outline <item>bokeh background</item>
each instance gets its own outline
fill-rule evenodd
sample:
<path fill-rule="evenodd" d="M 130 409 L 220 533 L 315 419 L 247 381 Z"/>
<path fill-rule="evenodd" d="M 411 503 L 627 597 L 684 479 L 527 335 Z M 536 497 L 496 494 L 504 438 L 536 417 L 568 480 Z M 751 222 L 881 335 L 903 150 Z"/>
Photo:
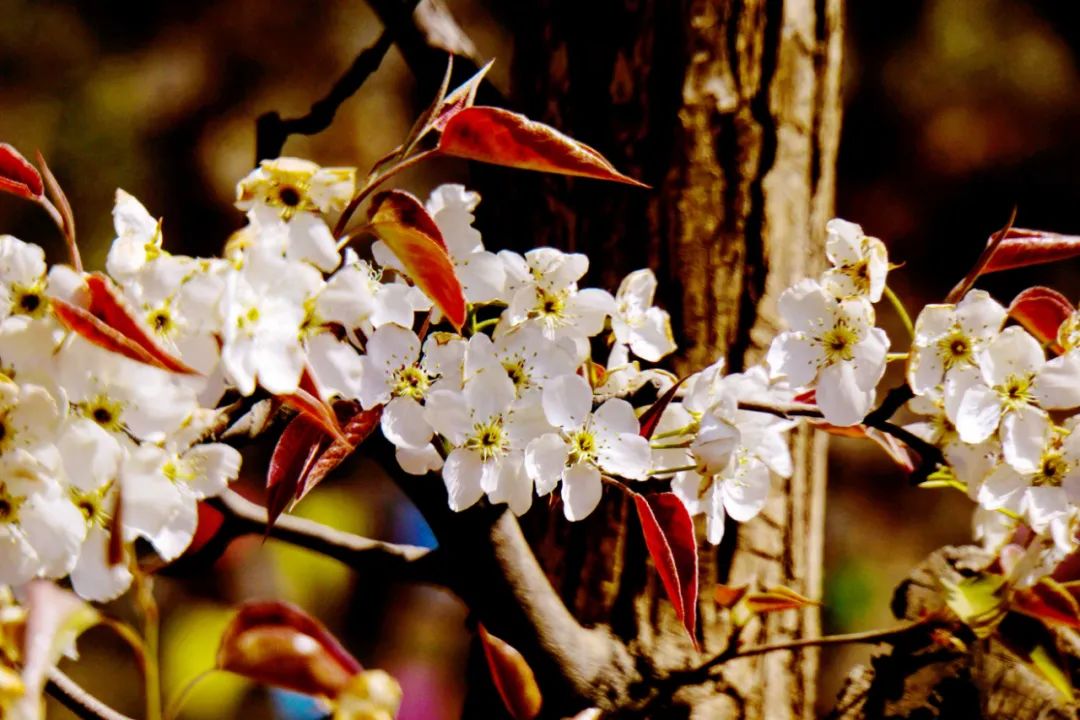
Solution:
<path fill-rule="evenodd" d="M 39 148 L 70 195 L 87 264 L 98 268 L 113 237 L 110 210 L 117 186 L 137 195 L 163 221 L 167 247 L 175 252 L 216 252 L 244 219 L 231 205 L 235 182 L 253 165 L 255 117 L 268 110 L 301 116 L 382 28 L 360 0 L 286 3 L 251 0 L 156 2 L 0 0 L 0 138 L 29 153 Z M 1068 2 L 1005 0 L 909 0 L 901 3 L 849 2 L 837 213 L 883 238 L 899 268 L 890 280 L 912 307 L 941 298 L 970 265 L 987 237 L 1017 208 L 1019 226 L 1080 233 L 1080 29 Z M 386 586 L 305 551 L 252 539 L 235 543 L 215 565 L 193 564 L 158 582 L 164 613 L 165 688 L 174 690 L 211 664 L 217 637 L 234 602 L 267 595 L 295 601 L 326 621 L 365 664 L 395 673 L 405 687 L 404 720 L 458 718 L 468 641 L 466 610 L 449 595 L 430 588 Z M 969 539 L 970 504 L 957 493 L 911 489 L 883 456 L 861 444 L 836 440 L 828 499 L 826 632 L 842 632 L 888 625 L 890 591 L 920 558 L 941 545 Z M 313 138 L 292 138 L 285 151 L 325 164 L 367 166 L 395 145 L 425 102 L 396 48 L 358 94 L 344 105 L 331 129 Z M 349 530 L 397 541 L 431 543 L 427 528 L 401 496 L 358 460 L 302 504 L 299 513 Z M 236 678 L 215 674 L 197 687 L 184 718 L 312 717 L 314 709 L 300 697 L 257 689 Z M 104 631 L 93 631 L 72 674 L 122 711 L 140 714 L 138 672 L 121 646 Z M 491 80 L 505 91 L 514 45 L 497 0 L 447 0 L 447 5 L 484 58 L 498 58 Z M 62 259 L 56 232 L 37 209 L 3 195 L 0 199 L 0 230 L 46 245 L 52 259 Z M 1080 264 L 988 277 L 983 284 L 1004 301 L 1036 281 L 1077 297 Z M 869 657 L 867 648 L 841 648 L 823 653 L 822 708 L 827 707 L 851 664 Z M 465 164 L 447 163 L 404 177 L 404 185 L 422 194 L 442 179 L 468 180 Z M 249 487 L 256 488 L 267 457 L 247 457 Z M 66 711 L 51 705 L 49 717 L 68 718 Z M 130 613 L 122 601 L 114 612 Z"/>

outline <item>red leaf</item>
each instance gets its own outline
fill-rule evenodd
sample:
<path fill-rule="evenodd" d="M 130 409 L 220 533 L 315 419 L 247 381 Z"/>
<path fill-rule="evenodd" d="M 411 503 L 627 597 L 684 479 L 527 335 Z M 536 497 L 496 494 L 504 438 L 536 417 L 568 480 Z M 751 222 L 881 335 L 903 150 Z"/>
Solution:
<path fill-rule="evenodd" d="M 647 547 L 656 567 L 666 592 L 674 607 L 677 618 L 682 622 L 696 649 L 697 645 L 696 633 L 698 582 L 698 562 L 696 538 L 692 518 L 682 502 L 673 492 L 644 495 L 634 493 L 633 497 Z"/>
<path fill-rule="evenodd" d="M 268 519 L 266 530 L 268 534 L 276 520 L 295 496 L 301 479 L 306 475 L 317 458 L 325 437 L 322 428 L 306 415 L 301 414 L 292 419 L 279 438 L 270 460 L 266 482 L 267 496 L 266 506 Z"/>
<path fill-rule="evenodd" d="M 547 125 L 530 120 L 522 115 L 495 107 L 470 107 L 460 111 L 447 122 L 436 149 L 443 154 L 509 167 L 613 181 L 647 188 L 648 186 L 619 172 L 598 151 L 567 136 Z"/>
<path fill-rule="evenodd" d="M 745 601 L 749 610 L 755 613 L 761 614 L 801 608 L 821 604 L 786 587 L 778 586 L 764 591 L 748 593 L 745 597 Z"/>
<path fill-rule="evenodd" d="M 836 426 L 818 419 L 808 419 L 809 423 L 814 427 L 830 434 L 838 436 L 870 440 L 879 445 L 896 464 L 907 472 L 914 472 L 917 466 L 911 456 L 911 451 L 909 447 L 894 436 L 864 425 L 842 426 Z"/>
<path fill-rule="evenodd" d="M 154 358 L 141 346 L 126 337 L 86 310 L 53 296 L 50 300 L 53 311 L 59 321 L 65 328 L 92 343 L 107 350 L 144 364 L 160 367 Z"/>
<path fill-rule="evenodd" d="M 62 230 L 68 245 L 69 254 L 74 268 L 79 272 L 83 272 L 83 267 L 80 254 L 76 242 L 76 234 L 74 217 L 69 200 L 49 168 L 42 154 L 38 151 L 35 156 L 41 169 L 44 183 L 53 199 L 62 223 Z"/>
<path fill-rule="evenodd" d="M 646 439 L 650 439 L 654 433 L 664 412 L 673 400 L 679 388 L 686 378 L 684 377 L 675 382 L 671 387 L 648 408 L 643 412 L 639 419 L 640 425 L 640 435 Z"/>
<path fill-rule="evenodd" d="M 1010 228 L 980 271 L 984 274 L 1022 267 L 1060 261 L 1080 255 L 1080 236 L 1018 228 Z"/>
<path fill-rule="evenodd" d="M 491 60 L 481 68 L 469 79 L 445 97 L 435 114 L 432 125 L 436 130 L 443 131 L 450 120 L 464 109 L 472 106 L 481 83 L 495 61 Z"/>
<path fill-rule="evenodd" d="M 38 172 L 17 150 L 7 143 L 0 143 L 0 192 L 7 192 L 23 198 L 37 201 L 43 198 L 44 188 L 41 176 Z"/>
<path fill-rule="evenodd" d="M 336 416 L 329 406 L 310 392 L 300 386 L 293 394 L 277 396 L 279 400 L 288 405 L 313 421 L 325 432 L 336 440 L 346 442 Z"/>
<path fill-rule="evenodd" d="M 224 523 L 224 515 L 219 511 L 204 501 L 200 501 L 197 505 L 198 516 L 197 525 L 192 541 L 184 552 L 185 557 L 193 555 L 203 548 L 217 535 Z"/>
<path fill-rule="evenodd" d="M 1044 621 L 1065 625 L 1075 629 L 1080 628 L 1080 604 L 1067 587 L 1049 578 L 1044 577 L 1031 587 L 1014 590 L 1010 602 L 1011 609 Z"/>
<path fill-rule="evenodd" d="M 509 644 L 488 632 L 481 623 L 478 627 L 479 636 L 493 681 L 508 712 L 514 720 L 532 720 L 539 715 L 542 704 L 542 696 L 533 672 L 521 654 Z"/>
<path fill-rule="evenodd" d="M 466 303 L 461 285 L 441 235 L 434 221 L 416 198 L 402 191 L 393 190 L 380 193 L 374 198 L 369 212 L 371 232 L 384 242 L 402 263 L 408 276 L 435 304 L 459 332 L 466 319 Z"/>
<path fill-rule="evenodd" d="M 217 667 L 259 682 L 306 694 L 334 698 L 362 668 L 356 660 L 329 632 L 321 623 L 290 604 L 271 601 L 257 601 L 244 604 L 224 631 L 217 654 Z"/>
<path fill-rule="evenodd" d="M 90 297 L 89 311 L 131 341 L 141 347 L 152 360 L 151 364 L 170 371 L 183 374 L 199 374 L 163 347 L 153 336 L 149 328 L 137 319 L 136 313 L 113 282 L 107 277 L 99 273 L 92 273 L 85 278 Z"/>
<path fill-rule="evenodd" d="M 1018 294 L 1008 309 L 1009 316 L 1018 322 L 1042 343 L 1052 343 L 1055 351 L 1060 353 L 1062 349 L 1057 342 L 1058 331 L 1062 323 L 1075 311 L 1070 301 L 1060 293 L 1049 288 L 1037 286 L 1025 290 Z"/>
<path fill-rule="evenodd" d="M 330 473 L 349 457 L 372 433 L 378 426 L 382 412 L 382 406 L 380 405 L 366 411 L 360 409 L 346 422 L 342 429 L 344 441 L 336 440 L 320 454 L 315 462 L 301 478 L 295 494 L 296 502 L 300 501 Z"/>
<path fill-rule="evenodd" d="M 731 586 L 721 584 L 717 584 L 714 593 L 714 601 L 721 607 L 727 609 L 731 609 L 745 596 L 749 589 L 747 585 Z"/>

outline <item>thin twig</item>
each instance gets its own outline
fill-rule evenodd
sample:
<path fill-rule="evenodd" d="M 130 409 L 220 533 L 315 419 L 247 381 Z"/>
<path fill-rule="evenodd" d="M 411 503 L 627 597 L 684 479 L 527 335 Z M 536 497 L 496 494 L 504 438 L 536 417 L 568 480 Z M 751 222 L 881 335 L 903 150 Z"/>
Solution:
<path fill-rule="evenodd" d="M 932 619 L 922 619 L 891 628 L 785 641 L 741 648 L 734 641 L 727 649 L 694 668 L 683 673 L 675 673 L 679 678 L 700 677 L 706 675 L 710 669 L 732 660 L 781 651 L 793 651 L 806 648 L 858 643 L 880 644 L 894 641 L 914 631 L 928 627 L 932 623 Z"/>
<path fill-rule="evenodd" d="M 418 0 L 409 0 L 400 9 L 398 19 L 388 18 L 383 32 L 374 44 L 360 52 L 347 70 L 336 82 L 326 96 L 314 103 L 306 115 L 298 118 L 283 119 L 276 111 L 267 112 L 256 120 L 256 161 L 278 157 L 288 137 L 293 134 L 314 135 L 329 127 L 342 104 L 356 93 L 376 70 L 413 11 Z"/>
<path fill-rule="evenodd" d="M 227 491 L 224 495 L 206 501 L 225 515 L 228 531 L 234 536 L 268 534 L 271 537 L 336 559 L 356 570 L 391 573 L 397 578 L 442 584 L 438 552 L 423 547 L 379 541 L 335 529 L 310 520 L 283 514 L 267 533 L 267 513 L 265 508 L 249 501 L 233 491 Z"/>
<path fill-rule="evenodd" d="M 83 720 L 134 720 L 113 709 L 89 693 L 56 667 L 50 671 L 46 687 L 46 691 L 56 699 L 75 715 Z"/>

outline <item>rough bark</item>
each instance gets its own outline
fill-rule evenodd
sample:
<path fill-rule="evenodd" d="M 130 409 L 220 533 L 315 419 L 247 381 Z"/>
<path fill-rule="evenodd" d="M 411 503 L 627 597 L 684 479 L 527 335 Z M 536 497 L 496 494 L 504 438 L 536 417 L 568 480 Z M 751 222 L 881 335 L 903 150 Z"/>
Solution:
<path fill-rule="evenodd" d="M 833 205 L 834 166 L 839 130 L 841 0 L 602 0 L 589 3 L 536 0 L 512 5 L 516 44 L 512 94 L 517 108 L 595 146 L 623 170 L 653 185 L 651 193 L 565 178 L 507 176 L 497 169 L 473 176 L 485 196 L 481 221 L 488 235 L 527 247 L 545 244 L 587 252 L 593 260 L 590 281 L 612 289 L 624 273 L 646 265 L 657 271 L 682 351 L 674 369 L 685 374 L 724 357 L 733 371 L 758 360 L 777 327 L 775 303 L 784 286 L 820 268 L 825 224 Z M 609 493 L 597 514 L 572 526 L 557 513 L 530 513 L 526 528 L 545 570 L 575 616 L 586 625 L 605 626 L 628 643 L 641 662 L 660 671 L 692 665 L 697 659 L 648 564 L 634 515 L 622 497 Z M 803 430 L 793 440 L 797 468 L 793 479 L 781 482 L 762 516 L 731 531 L 720 549 L 702 546 L 701 644 L 703 653 L 722 651 L 730 632 L 712 606 L 711 591 L 714 582 L 782 584 L 811 596 L 820 596 L 824 479 L 824 440 Z M 816 651 L 774 653 L 728 666 L 721 683 L 679 691 L 664 717 L 808 718 L 814 711 Z M 744 633 L 746 642 L 769 642 L 819 633 L 818 614 L 812 610 L 780 614 Z"/>

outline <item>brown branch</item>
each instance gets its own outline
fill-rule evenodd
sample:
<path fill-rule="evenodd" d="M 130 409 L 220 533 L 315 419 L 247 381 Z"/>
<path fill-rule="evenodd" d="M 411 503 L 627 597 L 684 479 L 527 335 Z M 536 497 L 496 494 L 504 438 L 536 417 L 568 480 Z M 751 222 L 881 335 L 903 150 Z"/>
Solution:
<path fill-rule="evenodd" d="M 89 693 L 59 669 L 54 668 L 50 671 L 46 688 L 46 692 L 55 698 L 75 715 L 83 720 L 134 720 L 113 709 Z"/>
<path fill-rule="evenodd" d="M 225 515 L 226 525 L 223 531 L 232 539 L 243 535 L 265 535 L 334 558 L 356 570 L 391 575 L 396 578 L 439 584 L 444 583 L 439 558 L 439 551 L 417 546 L 391 543 L 368 538 L 335 529 L 310 520 L 289 515 L 282 515 L 267 533 L 267 513 L 265 508 L 244 498 L 232 490 L 206 502 Z"/>
<path fill-rule="evenodd" d="M 605 630 L 580 626 L 554 590 L 522 532 L 514 515 L 503 506 L 478 505 L 457 514 L 449 509 L 444 482 L 436 475 L 419 477 L 406 474 L 395 464 L 389 443 L 381 439 L 382 448 L 373 453 L 424 516 L 438 539 L 449 585 L 491 633 L 507 641 L 524 655 L 544 691 L 545 714 L 554 717 L 570 716 L 588 706 L 611 710 L 627 699 L 630 686 L 643 681 L 626 645 Z"/>
<path fill-rule="evenodd" d="M 327 95 L 313 104 L 307 115 L 297 118 L 284 119 L 275 111 L 267 112 L 256 120 L 256 161 L 278 157 L 288 137 L 293 134 L 314 135 L 329 127 L 342 104 L 356 93 L 366 81 L 378 68 L 382 60 L 397 37 L 405 28 L 410 27 L 408 20 L 419 0 L 407 0 L 403 4 L 386 13 L 382 19 L 386 27 L 376 43 L 360 52 L 351 65 L 332 87 Z"/>

